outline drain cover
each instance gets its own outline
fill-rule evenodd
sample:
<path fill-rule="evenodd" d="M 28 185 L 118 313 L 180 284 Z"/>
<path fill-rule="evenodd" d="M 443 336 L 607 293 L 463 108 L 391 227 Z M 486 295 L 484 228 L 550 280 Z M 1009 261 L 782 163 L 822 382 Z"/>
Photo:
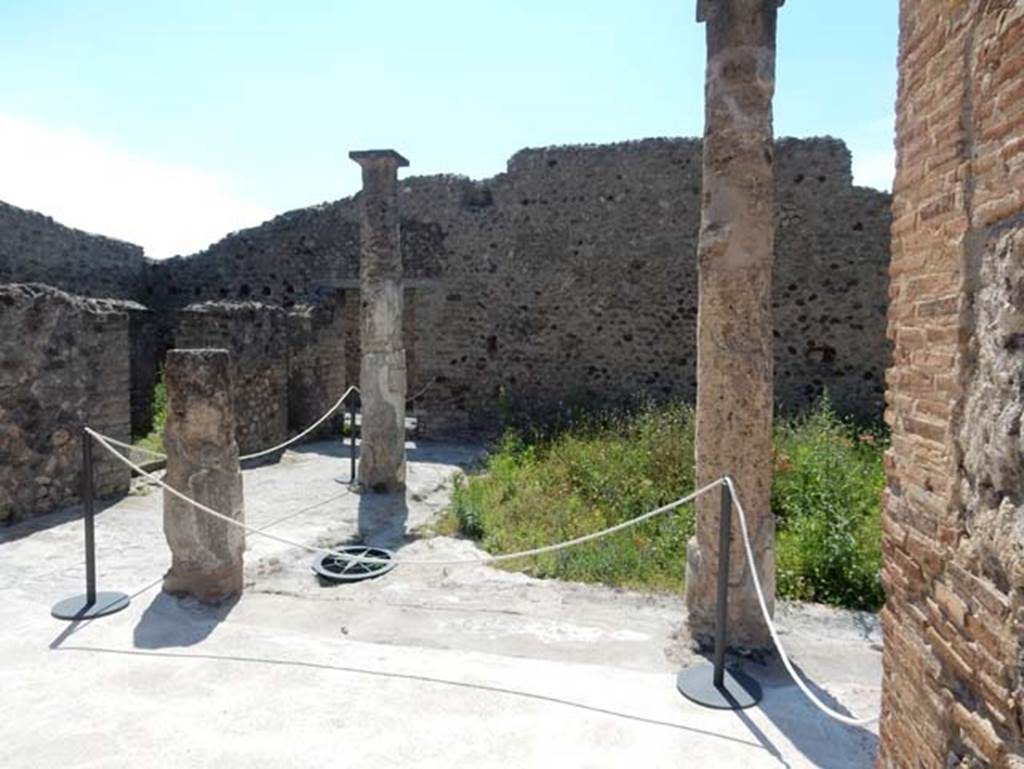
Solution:
<path fill-rule="evenodd" d="M 393 569 L 395 565 L 392 552 L 387 549 L 361 546 L 347 546 L 336 548 L 334 553 L 322 555 L 314 562 L 313 569 L 320 576 L 332 581 L 358 581 L 383 575 Z M 389 561 L 386 563 L 361 561 L 362 557 Z"/>

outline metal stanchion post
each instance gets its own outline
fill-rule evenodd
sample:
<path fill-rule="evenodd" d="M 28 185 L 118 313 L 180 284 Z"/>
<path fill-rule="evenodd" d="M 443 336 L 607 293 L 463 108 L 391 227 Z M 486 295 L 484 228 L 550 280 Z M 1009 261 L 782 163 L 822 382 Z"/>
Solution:
<path fill-rule="evenodd" d="M 761 686 L 752 677 L 739 670 L 726 670 L 725 657 L 727 648 L 728 592 L 732 503 L 729 487 L 724 481 L 721 486 L 720 527 L 719 537 L 715 640 L 712 664 L 704 663 L 679 673 L 677 677 L 677 689 L 690 700 L 709 708 L 736 710 L 750 707 L 758 703 L 762 696 Z"/>
<path fill-rule="evenodd" d="M 340 475 L 333 480 L 338 483 L 348 485 L 354 484 L 356 480 L 356 397 L 350 397 L 348 400 L 349 424 L 349 442 L 350 464 L 350 477 L 347 479 Z M 344 435 L 342 438 L 342 445 L 344 445 Z"/>
<path fill-rule="evenodd" d="M 63 600 L 53 606 L 51 610 L 52 616 L 59 619 L 74 620 L 89 619 L 103 616 L 120 611 L 129 605 L 130 601 L 128 595 L 118 592 L 96 592 L 95 530 L 94 472 L 92 446 L 92 438 L 83 427 L 81 431 L 82 457 L 82 497 L 85 544 L 86 593 Z"/>
<path fill-rule="evenodd" d="M 356 477 L 356 398 L 350 399 L 350 422 L 351 426 L 350 435 L 350 483 L 355 483 Z"/>

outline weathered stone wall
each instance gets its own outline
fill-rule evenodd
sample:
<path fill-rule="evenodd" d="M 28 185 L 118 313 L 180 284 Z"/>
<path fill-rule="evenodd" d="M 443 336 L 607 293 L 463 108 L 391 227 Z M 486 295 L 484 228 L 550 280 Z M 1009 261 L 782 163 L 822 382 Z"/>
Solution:
<path fill-rule="evenodd" d="M 900 77 L 897 124 L 898 171 L 895 184 L 890 334 L 895 343 L 893 368 L 888 372 L 887 418 L 893 428 L 884 511 L 885 654 L 880 766 L 886 767 L 1024 767 L 1024 690 L 1021 679 L 1024 637 L 1024 448 L 1020 421 L 1024 407 L 1024 106 L 1024 5 L 1011 2 L 902 0 L 900 24 Z"/>
<path fill-rule="evenodd" d="M 413 178 L 401 181 L 402 244 L 406 290 L 407 359 L 410 392 L 434 381 L 416 408 L 424 427 L 437 431 L 494 427 L 500 393 L 523 416 L 550 414 L 573 400 L 612 405 L 637 396 L 694 398 L 695 393 L 696 241 L 700 212 L 701 143 L 690 139 L 655 139 L 620 144 L 524 150 L 510 159 L 507 173 L 479 182 L 451 176 Z M 776 152 L 778 232 L 774 295 L 777 404 L 800 409 L 827 387 L 840 409 L 864 416 L 879 416 L 888 347 L 884 334 L 890 213 L 888 194 L 852 186 L 849 153 L 838 139 L 780 140 Z M 288 307 L 317 290 L 344 288 L 350 381 L 357 337 L 359 253 L 358 207 L 352 198 L 285 214 L 260 227 L 231 235 L 199 255 L 152 264 L 142 302 L 168 311 L 198 300 L 251 298 Z"/>
<path fill-rule="evenodd" d="M 341 396 L 348 385 L 346 377 L 344 308 L 339 291 L 316 304 L 297 306 L 288 313 L 288 423 L 292 433 L 304 430 L 322 416 Z M 340 410 L 310 434 L 311 438 L 339 435 L 344 410 Z"/>
<path fill-rule="evenodd" d="M 153 262 L 147 271 L 146 284 L 139 300 L 148 306 L 167 311 L 202 301 L 251 301 L 288 307 L 306 300 L 311 290 L 334 285 L 345 275 L 356 287 L 358 271 L 359 227 L 354 208 L 347 219 L 339 215 L 339 204 L 325 204 L 283 214 L 258 227 L 231 234 L 199 254 Z"/>
<path fill-rule="evenodd" d="M 289 330 L 285 311 L 279 307 L 255 302 L 206 302 L 189 305 L 178 313 L 174 333 L 174 347 L 181 349 L 215 348 L 229 350 L 233 372 L 236 436 L 239 452 L 243 454 L 252 453 L 282 442 L 288 437 Z"/>
<path fill-rule="evenodd" d="M 161 347 L 159 343 L 161 332 L 155 313 L 149 309 L 135 302 L 121 302 L 129 317 L 131 434 L 135 437 L 147 435 L 152 430 L 154 413 L 153 395 L 161 364 Z"/>
<path fill-rule="evenodd" d="M 129 305 L 75 297 L 45 285 L 0 285 L 0 521 L 16 516 L 47 512 L 78 500 L 81 486 L 81 425 L 86 424 L 119 440 L 128 440 L 130 431 Z M 94 483 L 98 496 L 127 492 L 129 475 L 125 467 L 96 446 Z"/>
<path fill-rule="evenodd" d="M 413 178 L 400 182 L 404 287 L 403 331 L 409 393 L 428 388 L 411 407 L 427 433 L 494 429 L 503 408 L 521 419 L 549 416 L 570 404 L 616 405 L 638 397 L 695 397 L 696 241 L 700 212 L 701 142 L 682 139 L 654 139 L 620 144 L 523 150 L 510 159 L 507 173 L 480 182 L 452 176 Z M 153 312 L 130 311 L 132 426 L 138 436 L 150 426 L 152 383 L 162 354 L 171 344 L 225 347 L 255 362 L 239 370 L 240 404 L 249 385 L 252 408 L 240 407 L 239 442 L 244 453 L 264 447 L 334 401 L 342 384 L 358 380 L 360 241 L 357 197 L 281 215 L 262 226 L 231 235 L 198 255 L 148 263 L 137 247 L 62 227 L 46 217 L 0 204 L 0 279 L 36 279 L 91 295 L 135 298 Z M 827 387 L 840 409 L 864 416 L 879 415 L 888 347 L 883 334 L 888 262 L 889 195 L 851 185 L 849 152 L 837 139 L 780 140 L 776 153 L 777 254 L 773 290 L 776 404 L 799 409 Z M 195 318 L 175 331 L 178 310 L 213 300 L 274 305 L 280 313 L 252 311 L 253 329 L 245 330 L 244 312 Z M 330 321 L 283 316 L 325 296 L 333 297 Z M 328 350 L 334 322 L 344 333 L 344 369 Z M 322 352 L 300 351 L 305 338 Z"/>
<path fill-rule="evenodd" d="M 44 215 L 0 202 L 0 283 L 42 283 L 82 296 L 136 300 L 143 294 L 146 283 L 143 276 L 148 264 L 139 246 L 67 227 Z M 125 309 L 130 313 L 132 435 L 144 435 L 149 431 L 152 421 L 152 395 L 163 346 L 158 316 L 139 306 Z"/>
<path fill-rule="evenodd" d="M 143 274 L 146 263 L 141 247 L 128 243 L 66 227 L 43 215 L 0 202 L 0 283 L 44 283 L 76 294 L 104 298 L 138 299 L 143 289 Z"/>

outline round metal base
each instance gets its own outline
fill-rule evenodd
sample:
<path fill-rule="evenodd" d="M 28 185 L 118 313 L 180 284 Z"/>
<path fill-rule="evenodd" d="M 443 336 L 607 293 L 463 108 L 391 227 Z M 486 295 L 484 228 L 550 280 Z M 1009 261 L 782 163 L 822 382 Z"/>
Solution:
<path fill-rule="evenodd" d="M 392 561 L 393 555 L 388 549 L 364 546 L 346 546 L 335 549 L 341 555 L 329 554 L 319 556 L 313 564 L 313 569 L 319 576 L 332 581 L 352 582 L 380 576 L 392 570 L 396 564 Z M 364 557 L 376 559 L 386 559 L 389 563 L 365 562 L 357 559 Z M 355 558 L 345 558 L 344 554 L 350 554 Z"/>
<path fill-rule="evenodd" d="M 118 592 L 98 592 L 94 602 L 89 603 L 86 595 L 75 596 L 61 601 L 54 605 L 51 610 L 52 616 L 59 619 L 70 620 L 90 619 L 109 615 L 120 611 L 128 607 L 131 599 L 125 594 Z"/>
<path fill-rule="evenodd" d="M 706 662 L 679 673 L 676 680 L 677 689 L 688 699 L 703 706 L 716 709 L 733 710 L 745 709 L 757 704 L 762 699 L 762 689 L 756 680 L 739 670 L 724 670 L 723 686 L 717 688 L 713 682 L 714 666 Z"/>

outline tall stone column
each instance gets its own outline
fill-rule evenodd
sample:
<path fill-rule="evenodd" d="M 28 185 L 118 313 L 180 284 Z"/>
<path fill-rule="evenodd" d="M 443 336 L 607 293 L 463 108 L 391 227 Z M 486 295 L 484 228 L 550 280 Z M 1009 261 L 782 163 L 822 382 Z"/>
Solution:
<path fill-rule="evenodd" d="M 774 201 L 772 109 L 777 11 L 783 0 L 698 0 L 698 20 L 706 23 L 707 50 L 702 215 L 698 253 L 699 289 L 696 446 L 697 484 L 703 485 L 725 474 L 732 474 L 747 513 L 758 570 L 771 609 L 774 603 L 774 519 L 771 511 L 773 351 L 772 347 L 771 282 L 774 251 Z M 717 493 L 699 499 L 696 510 L 696 536 L 688 545 L 686 594 L 690 631 L 697 639 L 709 639 L 714 629 L 720 504 Z M 763 647 L 771 642 L 759 610 L 734 512 L 728 607 L 729 642 L 734 646 Z"/>
<path fill-rule="evenodd" d="M 361 165 L 363 185 L 361 197 L 361 350 L 360 385 L 362 409 L 361 441 L 358 480 L 361 489 L 378 492 L 391 492 L 404 490 L 406 473 L 404 444 L 405 434 L 406 363 L 402 337 L 403 298 L 397 179 L 397 169 L 408 165 L 408 161 L 394 150 L 352 151 L 349 157 Z"/>
<path fill-rule="evenodd" d="M 164 435 L 167 464 L 166 483 L 191 498 L 238 521 L 244 521 L 243 488 L 235 436 L 235 421 L 229 353 L 225 350 L 192 349 L 168 351 L 166 362 L 167 416 Z M 244 531 L 195 508 L 164 490 L 164 532 L 172 553 L 172 566 L 164 577 L 163 588 L 169 592 L 188 593 L 205 602 L 216 603 L 241 592 L 243 584 Z"/>

